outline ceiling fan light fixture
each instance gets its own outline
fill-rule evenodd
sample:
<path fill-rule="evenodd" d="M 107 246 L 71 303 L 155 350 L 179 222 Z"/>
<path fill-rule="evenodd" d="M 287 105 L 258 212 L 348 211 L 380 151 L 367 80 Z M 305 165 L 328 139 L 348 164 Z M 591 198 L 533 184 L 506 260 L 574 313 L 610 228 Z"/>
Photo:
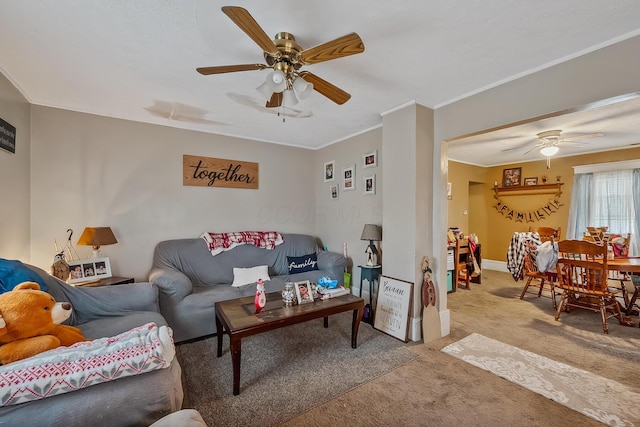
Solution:
<path fill-rule="evenodd" d="M 541 154 L 542 154 L 548 157 L 549 156 L 555 155 L 559 150 L 560 149 L 556 146 L 546 146 L 548 147 L 544 147 L 540 150 Z"/>
<path fill-rule="evenodd" d="M 286 87 L 286 75 L 281 70 L 276 70 L 269 74 L 267 80 L 267 84 L 271 87 L 272 91 L 278 93 L 283 91 Z"/>
<path fill-rule="evenodd" d="M 293 89 L 285 89 L 283 93 L 283 100 L 282 104 L 285 106 L 291 106 L 296 105 L 298 104 L 298 100 L 295 93 Z"/>
<path fill-rule="evenodd" d="M 293 83 L 293 88 L 300 99 L 306 99 L 310 95 L 313 90 L 313 84 L 305 81 L 302 77 L 297 77 Z"/>
<path fill-rule="evenodd" d="M 268 101 L 271 97 L 273 93 L 273 91 L 267 81 L 265 81 L 259 86 L 255 89 L 264 97 L 264 99 Z"/>

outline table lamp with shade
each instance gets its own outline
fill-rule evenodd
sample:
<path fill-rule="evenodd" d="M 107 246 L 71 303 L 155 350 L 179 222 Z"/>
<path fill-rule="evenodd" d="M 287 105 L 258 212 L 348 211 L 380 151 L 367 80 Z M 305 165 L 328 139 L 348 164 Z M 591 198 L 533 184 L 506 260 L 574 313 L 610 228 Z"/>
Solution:
<path fill-rule="evenodd" d="M 378 265 L 378 251 L 373 241 L 380 241 L 382 237 L 381 234 L 381 228 L 374 224 L 365 224 L 361 236 L 361 240 L 369 240 L 369 244 L 365 252 L 367 255 L 367 266 L 374 266 Z"/>
<path fill-rule="evenodd" d="M 93 252 L 91 258 L 98 258 L 103 256 L 100 250 L 101 246 L 118 243 L 110 227 L 86 227 L 83 232 L 78 241 L 78 245 L 93 246 Z"/>

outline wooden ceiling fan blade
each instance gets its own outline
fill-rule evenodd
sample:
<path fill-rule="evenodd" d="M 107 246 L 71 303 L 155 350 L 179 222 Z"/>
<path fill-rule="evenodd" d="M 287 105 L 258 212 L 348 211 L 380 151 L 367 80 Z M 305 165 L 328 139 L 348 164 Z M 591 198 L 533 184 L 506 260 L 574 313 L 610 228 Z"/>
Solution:
<path fill-rule="evenodd" d="M 268 108 L 280 107 L 282 103 L 283 97 L 283 92 L 274 93 L 276 92 L 274 92 L 269 100 L 267 101 L 266 106 Z"/>
<path fill-rule="evenodd" d="M 269 67 L 264 64 L 241 64 L 237 65 L 216 66 L 206 67 L 200 67 L 195 70 L 203 75 L 219 74 L 226 73 L 245 71 L 261 70 Z"/>
<path fill-rule="evenodd" d="M 562 137 L 561 140 L 563 142 L 575 142 L 587 139 L 593 138 L 600 137 L 604 136 L 604 133 L 596 132 L 597 133 L 586 134 L 573 136 L 571 137 Z"/>
<path fill-rule="evenodd" d="M 264 31 L 247 10 L 241 7 L 233 6 L 223 6 L 222 11 L 241 29 L 262 49 L 266 52 L 274 56 L 280 56 L 280 52 L 272 40 Z"/>
<path fill-rule="evenodd" d="M 350 34 L 343 36 L 331 41 L 302 51 L 299 56 L 299 61 L 304 64 L 312 64 L 335 59 L 360 53 L 362 53 L 365 49 L 364 44 L 360 37 L 355 33 L 350 33 Z"/>
<path fill-rule="evenodd" d="M 339 88 L 314 74 L 307 71 L 303 71 L 298 74 L 306 81 L 313 84 L 313 89 L 320 93 L 332 101 L 339 105 L 342 105 L 350 99 L 351 95 Z"/>

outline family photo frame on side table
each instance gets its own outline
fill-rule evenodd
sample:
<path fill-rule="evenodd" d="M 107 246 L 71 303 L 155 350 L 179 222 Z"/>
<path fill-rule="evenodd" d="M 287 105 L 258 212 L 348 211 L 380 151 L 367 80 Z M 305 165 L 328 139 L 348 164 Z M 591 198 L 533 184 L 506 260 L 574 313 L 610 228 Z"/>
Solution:
<path fill-rule="evenodd" d="M 69 284 L 97 281 L 101 279 L 112 277 L 111 267 L 108 256 L 103 258 L 94 258 L 82 260 L 67 261 L 70 268 L 70 275 L 68 281 Z"/>
<path fill-rule="evenodd" d="M 314 301 L 310 281 L 308 280 L 305 281 L 295 282 L 296 293 L 298 304 L 302 304 L 312 302 Z"/>

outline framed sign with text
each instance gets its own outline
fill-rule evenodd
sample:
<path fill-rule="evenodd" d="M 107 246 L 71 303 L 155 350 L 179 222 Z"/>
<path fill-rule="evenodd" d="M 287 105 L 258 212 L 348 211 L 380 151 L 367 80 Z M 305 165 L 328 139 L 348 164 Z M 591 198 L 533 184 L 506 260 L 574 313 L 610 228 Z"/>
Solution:
<path fill-rule="evenodd" d="M 248 189 L 259 189 L 259 164 L 252 162 L 187 155 L 183 155 L 183 185 L 190 186 L 222 187 Z"/>
<path fill-rule="evenodd" d="M 411 313 L 411 300 L 413 288 L 413 283 L 392 278 L 381 274 L 376 303 L 374 323 L 374 328 L 386 333 L 405 342 L 408 342 L 409 317 Z"/>

